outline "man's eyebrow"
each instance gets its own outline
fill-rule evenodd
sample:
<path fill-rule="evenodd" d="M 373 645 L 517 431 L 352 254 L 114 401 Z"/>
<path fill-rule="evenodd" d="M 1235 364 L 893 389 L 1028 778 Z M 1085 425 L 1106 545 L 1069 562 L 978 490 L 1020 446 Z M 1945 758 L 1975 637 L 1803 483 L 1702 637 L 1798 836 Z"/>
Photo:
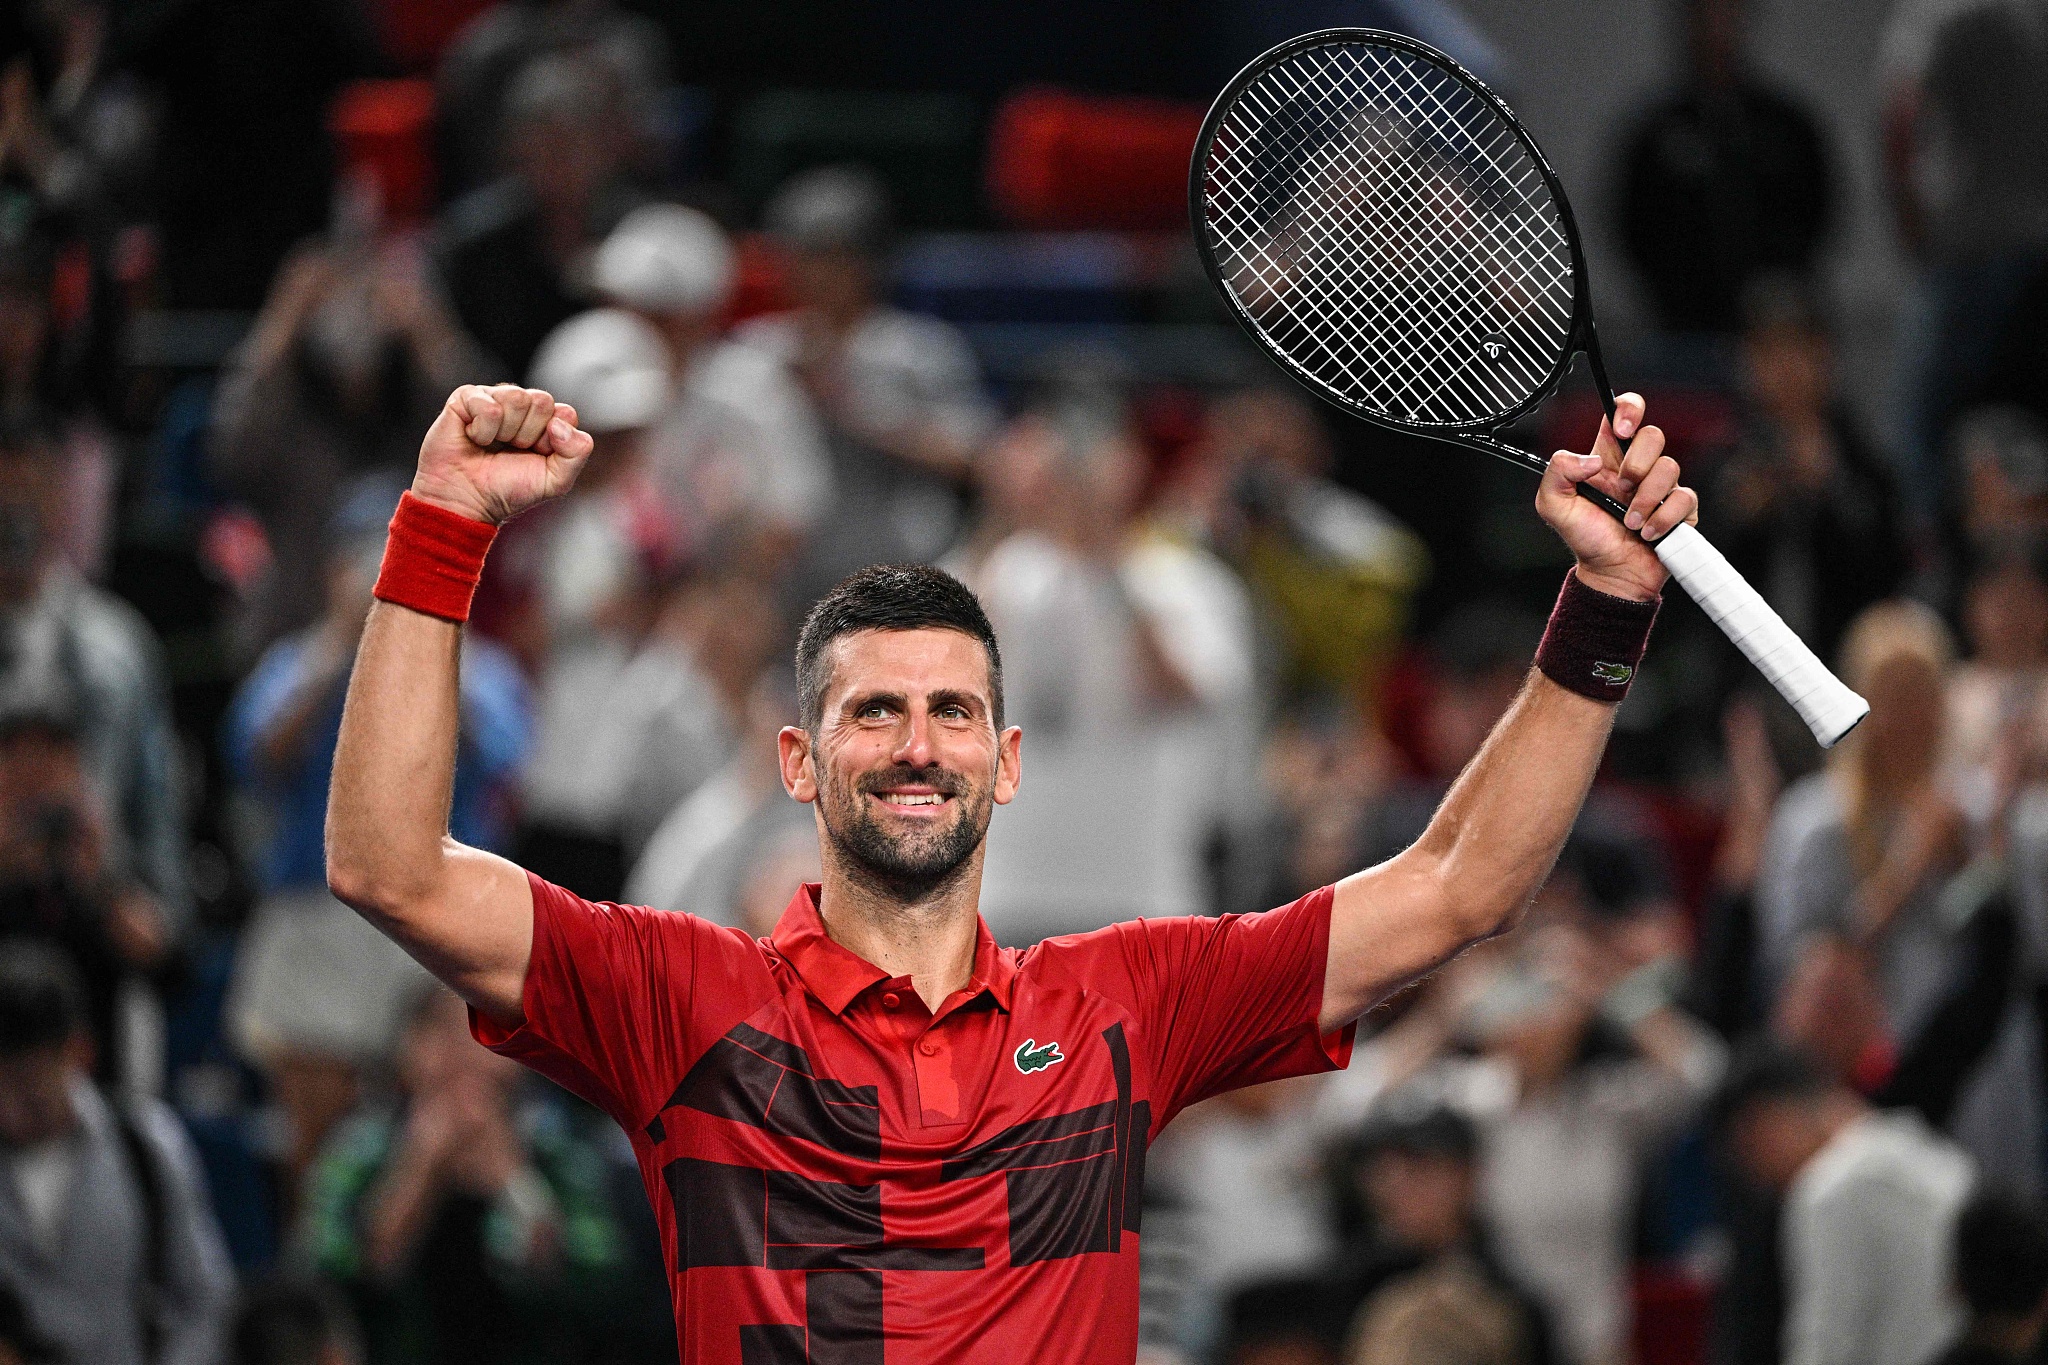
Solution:
<path fill-rule="evenodd" d="M 954 689 L 940 689 L 928 694 L 928 706 L 933 709 L 948 706 L 958 706 L 974 714 L 985 714 L 988 708 L 983 698 L 973 692 Z"/>

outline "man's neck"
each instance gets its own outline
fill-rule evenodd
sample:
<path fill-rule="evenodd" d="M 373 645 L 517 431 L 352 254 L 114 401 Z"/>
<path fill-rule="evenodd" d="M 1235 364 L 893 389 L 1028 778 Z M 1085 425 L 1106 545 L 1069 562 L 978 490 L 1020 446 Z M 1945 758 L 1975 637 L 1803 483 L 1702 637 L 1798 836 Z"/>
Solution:
<path fill-rule="evenodd" d="M 978 902 L 983 856 L 979 849 L 956 875 L 924 895 L 908 899 L 877 884 L 873 878 L 847 866 L 828 848 L 818 907 L 827 935 L 837 944 L 894 976 L 908 976 L 920 998 L 933 1011 L 972 976 L 979 927 Z"/>

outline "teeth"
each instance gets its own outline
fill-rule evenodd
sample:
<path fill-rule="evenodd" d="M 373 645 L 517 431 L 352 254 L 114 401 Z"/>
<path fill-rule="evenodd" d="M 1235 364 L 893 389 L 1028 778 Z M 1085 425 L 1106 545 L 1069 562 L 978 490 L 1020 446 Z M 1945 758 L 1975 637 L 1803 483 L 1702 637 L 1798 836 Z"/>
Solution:
<path fill-rule="evenodd" d="M 939 794 L 912 794 L 890 793 L 882 797 L 887 803 L 901 805 L 925 805 L 938 804 L 944 798 Z"/>

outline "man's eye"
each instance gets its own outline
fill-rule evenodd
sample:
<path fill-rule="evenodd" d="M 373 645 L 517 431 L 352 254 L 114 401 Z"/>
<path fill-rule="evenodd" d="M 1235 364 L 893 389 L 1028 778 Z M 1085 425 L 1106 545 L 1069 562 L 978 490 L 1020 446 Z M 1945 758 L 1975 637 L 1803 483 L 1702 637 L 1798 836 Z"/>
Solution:
<path fill-rule="evenodd" d="M 858 714 L 861 719 L 882 719 L 887 717 L 889 713 L 888 709 L 884 704 L 874 703 L 862 708 Z"/>
<path fill-rule="evenodd" d="M 967 719 L 967 713 L 964 707 L 957 705 L 947 705 L 939 709 L 938 714 L 941 718 L 952 719 Z"/>

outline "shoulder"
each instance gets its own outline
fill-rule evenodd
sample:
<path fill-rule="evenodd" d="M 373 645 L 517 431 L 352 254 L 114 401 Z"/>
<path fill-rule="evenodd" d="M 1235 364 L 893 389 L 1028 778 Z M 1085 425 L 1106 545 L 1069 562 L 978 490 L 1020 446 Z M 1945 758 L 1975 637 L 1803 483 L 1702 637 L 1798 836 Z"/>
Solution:
<path fill-rule="evenodd" d="M 936 362 L 949 363 L 972 357 L 972 349 L 960 329 L 942 319 L 891 308 L 875 309 L 860 323 L 856 336 L 859 346 L 875 358 L 908 364 Z"/>
<path fill-rule="evenodd" d="M 67 574 L 52 592 L 52 604 L 66 621 L 87 668 L 103 674 L 117 671 L 135 682 L 148 681 L 160 671 L 160 649 L 154 632 L 139 612 L 125 601 L 95 585 Z"/>
<path fill-rule="evenodd" d="M 1944 1213 L 1961 1204 L 1974 1180 L 1972 1160 L 1959 1147 L 1937 1134 L 1911 1113 L 1883 1113 L 1860 1120 L 1814 1158 L 1796 1180 L 1787 1202 L 1810 1219 L 1830 1220 L 1846 1215 L 1897 1207 L 1915 1216 Z"/>

